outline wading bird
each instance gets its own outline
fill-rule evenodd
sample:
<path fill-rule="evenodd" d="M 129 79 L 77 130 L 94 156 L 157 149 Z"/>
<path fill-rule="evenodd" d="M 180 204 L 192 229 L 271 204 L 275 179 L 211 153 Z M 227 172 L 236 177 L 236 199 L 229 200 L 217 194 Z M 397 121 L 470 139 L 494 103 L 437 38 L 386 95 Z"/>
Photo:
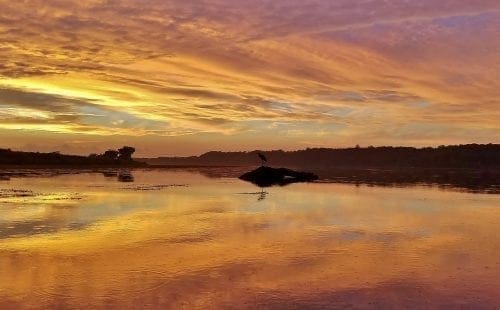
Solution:
<path fill-rule="evenodd" d="M 258 155 L 261 160 L 261 164 L 263 167 L 265 162 L 266 164 L 268 161 L 266 157 L 261 153 L 256 154 Z"/>

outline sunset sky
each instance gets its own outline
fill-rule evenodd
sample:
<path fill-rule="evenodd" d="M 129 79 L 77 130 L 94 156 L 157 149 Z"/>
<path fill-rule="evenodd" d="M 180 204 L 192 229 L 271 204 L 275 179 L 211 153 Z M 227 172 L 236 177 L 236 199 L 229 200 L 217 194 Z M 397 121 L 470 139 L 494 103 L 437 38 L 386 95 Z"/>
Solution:
<path fill-rule="evenodd" d="M 298 149 L 309 147 L 335 147 L 379 145 L 402 145 L 421 146 L 447 144 L 500 142 L 500 0 L 490 0 L 139 0 L 0 0 L 0 148 L 86 154 L 127 144 L 137 147 L 139 156 L 192 155 L 211 150 Z"/>

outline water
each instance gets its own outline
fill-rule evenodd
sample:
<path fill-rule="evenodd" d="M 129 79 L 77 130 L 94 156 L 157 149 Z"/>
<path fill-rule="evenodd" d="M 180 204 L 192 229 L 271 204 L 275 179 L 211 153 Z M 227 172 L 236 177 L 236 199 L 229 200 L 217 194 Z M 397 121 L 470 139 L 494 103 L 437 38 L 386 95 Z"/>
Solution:
<path fill-rule="evenodd" d="M 345 184 L 300 184 L 262 189 L 230 177 L 210 178 L 196 171 L 160 170 L 154 171 L 132 171 L 134 182 L 118 182 L 117 176 L 92 173 L 13 178 L 0 182 L 0 309 L 65 309 L 196 308 L 207 309 L 236 308 L 393 308 L 499 308 L 500 301 L 500 195 L 470 193 L 427 186 L 385 187 Z"/>

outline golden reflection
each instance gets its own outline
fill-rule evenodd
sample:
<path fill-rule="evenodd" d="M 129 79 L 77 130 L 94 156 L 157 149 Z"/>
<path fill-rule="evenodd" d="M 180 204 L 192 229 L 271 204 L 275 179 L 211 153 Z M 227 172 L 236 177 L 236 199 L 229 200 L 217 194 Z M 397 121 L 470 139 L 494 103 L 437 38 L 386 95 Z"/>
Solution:
<path fill-rule="evenodd" d="M 78 189 L 85 195 L 76 205 L 68 206 L 63 213 L 51 201 L 41 205 L 58 212 L 43 212 L 33 208 L 34 217 L 44 219 L 52 226 L 56 217 L 58 229 L 38 234 L 27 231 L 13 237 L 0 239 L 0 298 L 6 307 L 43 307 L 142 308 L 189 307 L 200 308 L 300 306 L 302 302 L 322 307 L 348 305 L 361 306 L 376 297 L 382 306 L 400 302 L 402 307 L 422 304 L 421 296 L 436 305 L 498 306 L 500 240 L 497 236 L 500 215 L 497 196 L 442 191 L 425 187 L 400 188 L 362 187 L 328 184 L 294 185 L 283 188 L 271 188 L 265 200 L 260 200 L 258 195 L 242 195 L 256 191 L 250 185 L 231 180 L 210 180 L 195 174 L 172 172 L 134 172 L 138 184 L 163 184 L 164 180 L 186 183 L 187 187 L 163 187 L 156 191 L 137 191 L 92 175 L 69 176 L 36 180 L 30 186 L 40 192 L 55 186 L 71 191 Z M 1 220 L 19 226 L 20 217 L 12 216 Z M 14 186 L 27 186 L 28 181 L 14 180 Z M 4 204 L 0 204 L 2 215 L 10 213 Z M 79 221 L 86 224 L 75 228 L 69 224 Z"/>

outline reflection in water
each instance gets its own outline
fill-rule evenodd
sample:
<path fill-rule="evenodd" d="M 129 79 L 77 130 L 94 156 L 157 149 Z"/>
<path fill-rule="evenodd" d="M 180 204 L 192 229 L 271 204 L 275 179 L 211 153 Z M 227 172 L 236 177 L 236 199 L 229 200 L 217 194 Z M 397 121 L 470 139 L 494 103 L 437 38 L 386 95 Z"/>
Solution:
<path fill-rule="evenodd" d="M 123 171 L 120 171 L 118 174 L 118 181 L 123 182 L 134 182 L 134 177 L 131 171 L 127 170 Z"/>
<path fill-rule="evenodd" d="M 118 176 L 118 172 L 114 170 L 106 170 L 102 172 L 103 176 L 109 178 L 116 178 Z"/>
<path fill-rule="evenodd" d="M 261 191 L 259 195 L 258 201 L 260 201 L 264 200 L 267 196 L 268 192 L 265 192 L 263 187 L 262 186 Z"/>
<path fill-rule="evenodd" d="M 428 185 L 436 185 L 448 189 L 463 190 L 467 191 L 500 194 L 500 170 L 456 169 L 440 169 L 418 168 L 396 169 L 367 169 L 341 168 L 316 170 L 305 167 L 298 167 L 295 169 L 314 172 L 320 177 L 320 182 L 343 183 L 363 185 L 390 186 L 407 186 L 423 184 Z M 211 178 L 232 177 L 238 177 L 253 167 L 230 167 L 225 169 L 209 168 L 198 168 L 193 170 Z"/>
<path fill-rule="evenodd" d="M 381 186 L 404 186 L 419 184 L 435 185 L 449 189 L 460 189 L 475 192 L 493 193 L 500 194 L 500 171 L 496 170 L 453 169 L 433 169 L 409 168 L 407 169 L 386 170 L 380 169 L 334 169 L 317 171 L 323 181 L 327 181 L 340 183 L 361 184 L 365 184 Z"/>
<path fill-rule="evenodd" d="M 141 308 L 353 308 L 498 308 L 500 304 L 500 240 L 497 227 L 500 221 L 499 196 L 456 192 L 426 187 L 401 188 L 356 186 L 348 184 L 299 184 L 257 191 L 253 185 L 234 179 L 210 179 L 193 172 L 173 171 L 134 171 L 134 187 L 127 187 L 98 173 L 39 178 L 15 178 L 0 184 L 0 309 L 33 308 L 105 308 L 110 309 Z M 21 197 L 14 193 L 31 193 Z"/>

